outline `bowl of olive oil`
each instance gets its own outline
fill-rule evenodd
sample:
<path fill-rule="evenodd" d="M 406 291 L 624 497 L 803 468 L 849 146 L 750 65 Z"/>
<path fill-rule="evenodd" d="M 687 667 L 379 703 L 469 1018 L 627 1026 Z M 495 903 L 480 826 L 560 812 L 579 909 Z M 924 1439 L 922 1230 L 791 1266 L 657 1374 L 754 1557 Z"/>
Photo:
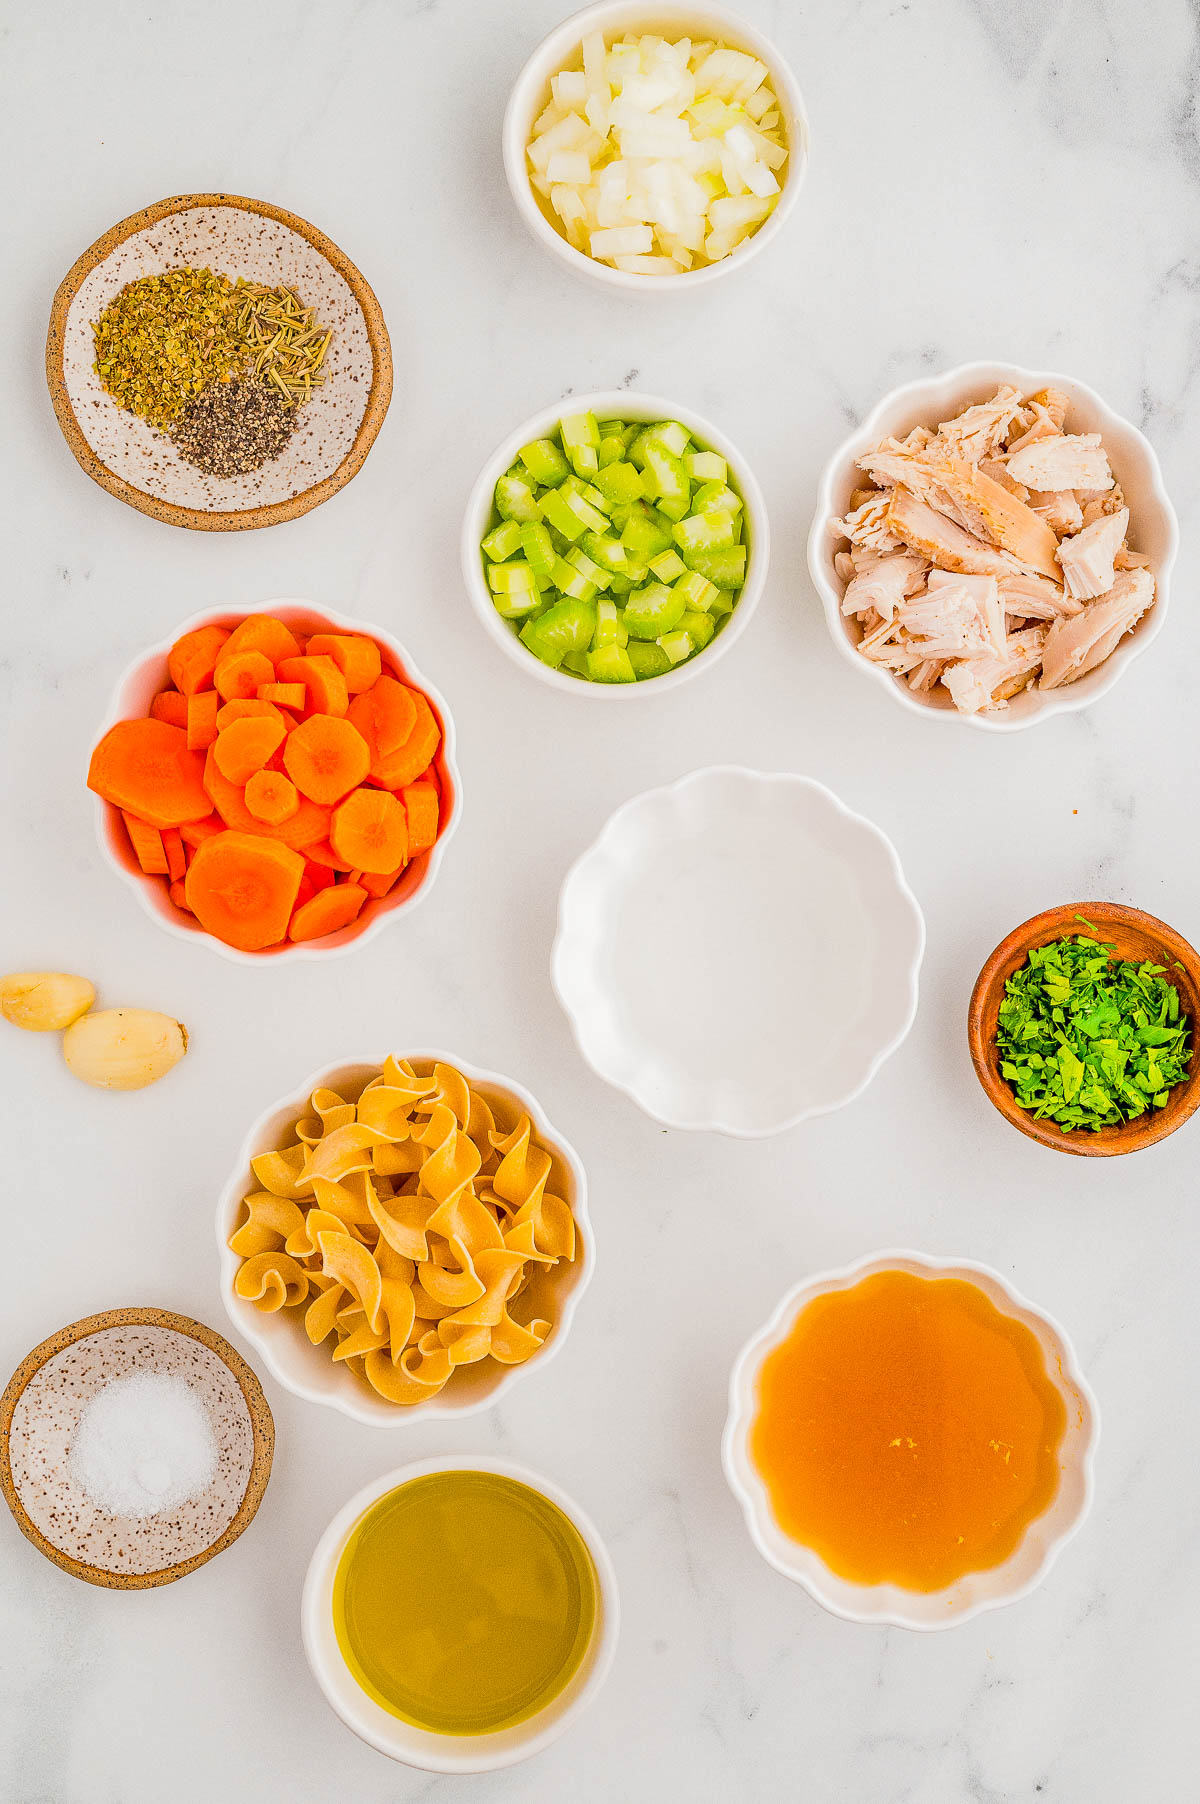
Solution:
<path fill-rule="evenodd" d="M 353 1497 L 326 1530 L 310 1562 L 302 1606 L 304 1646 L 311 1668 L 334 1711 L 363 1740 L 393 1758 L 431 1771 L 465 1773 L 495 1770 L 536 1754 L 566 1729 L 601 1686 L 615 1651 L 619 1610 L 615 1575 L 607 1551 L 586 1514 L 551 1482 L 510 1462 L 485 1456 L 463 1456 L 419 1462 L 391 1472 Z"/>

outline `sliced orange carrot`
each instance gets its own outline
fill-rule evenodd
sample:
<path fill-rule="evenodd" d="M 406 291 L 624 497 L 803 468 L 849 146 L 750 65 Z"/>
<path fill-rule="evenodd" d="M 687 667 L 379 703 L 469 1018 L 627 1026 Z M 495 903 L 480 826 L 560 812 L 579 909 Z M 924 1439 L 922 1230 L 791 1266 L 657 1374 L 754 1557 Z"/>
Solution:
<path fill-rule="evenodd" d="M 305 876 L 311 886 L 314 893 L 333 884 L 335 880 L 335 872 L 328 866 L 311 860 L 311 848 L 306 848 L 306 855 L 308 859 L 305 868 Z"/>
<path fill-rule="evenodd" d="M 186 877 L 186 900 L 204 928 L 224 942 L 247 951 L 260 950 L 285 938 L 305 863 L 297 852 L 276 841 L 257 834 L 228 831 L 209 838 L 197 851 Z"/>
<path fill-rule="evenodd" d="M 185 822 L 203 819 L 212 809 L 202 781 L 203 758 L 188 749 L 184 730 L 150 717 L 117 722 L 92 753 L 87 786 L 116 807 L 130 812 L 153 827 L 179 826 Z"/>
<path fill-rule="evenodd" d="M 131 813 L 123 811 L 123 818 L 129 838 L 141 869 L 147 874 L 168 874 L 168 861 L 160 831 Z"/>
<path fill-rule="evenodd" d="M 162 830 L 161 840 L 166 859 L 167 873 L 172 882 L 180 880 L 184 877 L 187 863 L 181 835 L 178 829 L 170 828 Z"/>
<path fill-rule="evenodd" d="M 287 775 L 271 770 L 262 769 L 251 775 L 245 786 L 245 803 L 248 811 L 257 821 L 269 826 L 278 826 L 298 813 L 299 799 L 296 787 Z"/>
<path fill-rule="evenodd" d="M 304 683 L 300 682 L 262 684 L 258 692 L 258 699 L 265 703 L 274 703 L 298 712 L 305 707 L 307 692 Z"/>
<path fill-rule="evenodd" d="M 407 740 L 416 722 L 416 692 L 387 674 L 381 676 L 368 691 L 356 696 L 348 709 L 348 717 L 363 735 L 371 749 L 373 763 L 395 750 Z"/>
<path fill-rule="evenodd" d="M 181 839 L 186 846 L 197 847 L 207 838 L 224 829 L 223 823 L 215 811 L 200 821 L 182 824 L 179 829 Z"/>
<path fill-rule="evenodd" d="M 395 796 L 385 791 L 361 787 L 352 792 L 333 812 L 330 834 L 331 844 L 339 856 L 347 861 L 352 870 L 386 873 L 395 869 L 407 857 L 407 823 L 404 808 Z"/>
<path fill-rule="evenodd" d="M 407 860 L 390 873 L 363 873 L 360 880 L 362 886 L 371 898 L 379 898 L 387 894 L 408 866 Z"/>
<path fill-rule="evenodd" d="M 273 825 L 257 821 L 247 806 L 243 790 L 226 779 L 215 765 L 214 750 L 210 748 L 204 768 L 204 784 L 208 794 L 226 826 L 242 833 L 263 835 L 294 848 L 305 848 L 327 840 L 330 829 L 330 810 L 301 797 L 295 814 L 281 823 Z"/>
<path fill-rule="evenodd" d="M 324 888 L 295 909 L 289 929 L 289 937 L 294 941 L 306 941 L 320 938 L 344 928 L 356 918 L 367 898 L 367 892 L 360 885 L 343 884 Z"/>
<path fill-rule="evenodd" d="M 168 893 L 171 901 L 178 909 L 191 913 L 186 899 L 186 888 L 184 880 L 176 880 L 171 882 Z"/>
<path fill-rule="evenodd" d="M 252 718 L 278 719 L 287 727 L 290 723 L 288 718 L 268 700 L 253 697 L 234 699 L 221 706 L 216 717 L 217 732 L 222 731 L 236 720 Z"/>
<path fill-rule="evenodd" d="M 282 660 L 276 668 L 279 681 L 286 683 L 302 683 L 306 691 L 306 707 L 308 711 L 343 716 L 347 713 L 348 697 L 345 680 L 340 670 L 331 658 L 304 656 Z"/>
<path fill-rule="evenodd" d="M 352 695 L 368 690 L 380 677 L 382 665 L 380 651 L 375 641 L 364 635 L 354 634 L 320 633 L 310 637 L 305 654 L 310 657 L 321 655 L 329 656 L 335 662 L 345 678 L 347 690 Z"/>
<path fill-rule="evenodd" d="M 288 737 L 282 753 L 286 771 L 301 792 L 319 803 L 334 803 L 360 785 L 368 774 L 371 759 L 366 740 L 346 718 L 314 713 L 298 725 Z"/>
<path fill-rule="evenodd" d="M 237 786 L 244 786 L 255 772 L 261 770 L 268 760 L 282 745 L 287 735 L 282 721 L 259 717 L 247 717 L 233 722 L 218 733 L 213 749 L 215 763 L 222 775 Z"/>
<path fill-rule="evenodd" d="M 166 689 L 156 695 L 151 703 L 150 716 L 175 726 L 187 728 L 188 698 L 175 689 Z"/>
<path fill-rule="evenodd" d="M 277 618 L 263 614 L 253 614 L 245 618 L 233 630 L 225 647 L 223 656 L 246 651 L 262 652 L 273 665 L 281 660 L 300 655 L 301 645 L 289 628 Z"/>
<path fill-rule="evenodd" d="M 408 784 L 403 790 L 401 798 L 405 806 L 408 828 L 409 858 L 414 858 L 433 847 L 437 839 L 439 820 L 439 798 L 437 788 L 431 781 L 423 780 Z"/>
<path fill-rule="evenodd" d="M 340 857 L 327 840 L 310 843 L 304 847 L 306 858 L 313 862 L 324 866 L 335 873 L 347 873 L 352 867 Z"/>
<path fill-rule="evenodd" d="M 186 696 L 212 685 L 215 666 L 230 635 L 226 629 L 215 625 L 202 627 L 182 636 L 173 646 L 168 657 L 168 670 L 176 688 Z"/>
<path fill-rule="evenodd" d="M 259 687 L 274 680 L 274 668 L 269 660 L 261 651 L 247 650 L 221 659 L 216 668 L 214 680 L 216 688 L 225 701 L 256 698 Z"/>
<path fill-rule="evenodd" d="M 441 739 L 441 730 L 426 698 L 420 692 L 412 691 L 417 716 L 409 736 L 402 744 L 372 763 L 371 778 L 385 788 L 399 790 L 418 780 L 430 766 Z"/>
<path fill-rule="evenodd" d="M 185 723 L 189 749 L 196 751 L 205 751 L 217 736 L 217 718 L 220 700 L 215 690 L 206 689 L 192 693 L 187 699 L 187 714 Z"/>

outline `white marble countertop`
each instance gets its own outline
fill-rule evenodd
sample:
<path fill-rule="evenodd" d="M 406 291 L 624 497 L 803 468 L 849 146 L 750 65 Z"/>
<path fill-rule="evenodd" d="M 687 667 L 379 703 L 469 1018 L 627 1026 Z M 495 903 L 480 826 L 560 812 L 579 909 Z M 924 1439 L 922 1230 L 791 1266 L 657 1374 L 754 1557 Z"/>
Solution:
<path fill-rule="evenodd" d="M 1199 190 L 1197 15 L 1184 0 L 742 2 L 792 61 L 810 108 L 816 150 L 805 194 L 781 242 L 746 272 L 677 304 L 627 303 L 572 280 L 526 238 L 504 188 L 497 137 L 509 82 L 566 0 L 211 0 L 203 7 L 44 0 L 7 9 L 4 88 L 6 601 L 0 652 L 4 778 L 1 964 L 88 971 L 109 1002 L 167 1007 L 193 1029 L 187 1063 L 161 1087 L 124 1099 L 76 1086 L 51 1043 L 0 1033 L 6 1200 L 0 1366 L 76 1316 L 125 1303 L 161 1304 L 221 1326 L 212 1206 L 248 1120 L 318 1064 L 382 1045 L 441 1044 L 526 1082 L 590 1167 L 599 1274 L 561 1358 L 481 1419 L 373 1432 L 265 1383 L 279 1428 L 274 1475 L 257 1521 L 232 1550 L 181 1584 L 142 1594 L 101 1593 L 54 1570 L 0 1515 L 0 1795 L 6 1804 L 394 1804 L 419 1798 L 699 1804 L 802 1798 L 826 1804 L 1173 1804 L 1195 1796 L 1198 1441 L 1191 1392 L 1200 1343 L 1195 1127 L 1133 1160 L 1064 1160 L 1017 1136 L 984 1101 L 965 1053 L 964 1010 L 978 964 L 1007 929 L 1048 903 L 1097 895 L 1137 904 L 1200 937 L 1200 844 L 1193 829 Z M 1035 1596 L 941 1636 L 875 1631 L 832 1620 L 757 1558 L 720 1472 L 719 1440 L 732 1355 L 793 1279 L 884 1245 L 904 1244 L 991 1261 L 1069 1327 L 1105 1420 L 1093 1517 Z M 914 1033 L 852 1107 L 760 1144 L 662 1131 L 583 1068 L 549 987 L 548 960 L 560 876 L 622 798 L 710 761 L 811 772 L 893 836 L 930 928 Z M 114 679 L 137 650 L 201 607 L 287 594 L 327 601 L 396 632 L 449 698 L 458 724 L 467 813 L 430 905 L 354 957 L 250 974 L 157 932 L 99 858 L 82 772 Z M 943 733 L 889 705 L 834 654 L 803 564 L 815 476 L 834 442 L 895 382 L 979 355 L 1074 372 L 1145 427 L 1160 452 L 1185 532 L 1169 631 L 1093 709 L 1009 738 Z M 61 439 L 44 392 L 42 342 L 51 293 L 74 257 L 112 222 L 164 194 L 222 188 L 271 199 L 318 223 L 358 262 L 384 305 L 396 355 L 396 399 L 365 469 L 343 494 L 303 520 L 254 535 L 186 534 L 139 516 L 87 482 Z M 503 1449 L 576 1493 L 608 1539 L 623 1587 L 624 1629 L 616 1666 L 594 1711 L 538 1761 L 486 1781 L 437 1780 L 389 1763 L 341 1728 L 308 1675 L 296 1634 L 300 1579 L 320 1529 L 354 1488 L 408 1458 Z M 687 401 L 729 430 L 762 479 L 776 543 L 769 588 L 749 634 L 715 673 L 638 711 L 587 706 L 539 687 L 483 640 L 461 590 L 456 543 L 466 491 L 487 451 L 522 417 L 559 395 L 626 382 Z"/>

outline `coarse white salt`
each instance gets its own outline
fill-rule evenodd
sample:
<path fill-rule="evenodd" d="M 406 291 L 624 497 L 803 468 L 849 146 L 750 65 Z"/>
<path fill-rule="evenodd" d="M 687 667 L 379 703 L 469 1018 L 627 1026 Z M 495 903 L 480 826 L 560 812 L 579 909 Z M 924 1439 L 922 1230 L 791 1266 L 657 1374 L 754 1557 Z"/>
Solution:
<path fill-rule="evenodd" d="M 166 1372 L 138 1372 L 112 1381 L 90 1400 L 83 1412 L 69 1449 L 68 1464 L 72 1475 L 94 1505 L 114 1515 L 140 1518 L 168 1512 L 201 1495 L 214 1480 L 218 1448 L 209 1415 L 202 1401 L 183 1378 Z"/>

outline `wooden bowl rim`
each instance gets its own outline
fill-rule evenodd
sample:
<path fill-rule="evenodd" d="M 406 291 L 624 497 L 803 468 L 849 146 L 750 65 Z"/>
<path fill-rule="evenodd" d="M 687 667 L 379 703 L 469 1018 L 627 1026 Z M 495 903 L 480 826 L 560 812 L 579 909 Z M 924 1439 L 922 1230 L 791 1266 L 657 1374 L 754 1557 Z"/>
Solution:
<path fill-rule="evenodd" d="M 1051 1121 L 1037 1120 L 1019 1107 L 1008 1085 L 991 1066 L 991 1046 L 983 1033 L 983 1014 L 988 995 L 1019 966 L 1029 951 L 1091 923 L 1102 938 L 1106 924 L 1137 928 L 1162 946 L 1164 964 L 1179 963 L 1184 967 L 1194 989 L 1200 993 L 1200 954 L 1182 935 L 1159 918 L 1143 910 L 1116 903 L 1091 901 L 1057 906 L 1040 912 L 1011 931 L 986 959 L 973 988 L 968 1009 L 967 1032 L 972 1063 L 986 1096 L 1007 1121 L 1028 1137 L 1056 1151 L 1087 1157 L 1108 1157 L 1139 1151 L 1168 1137 L 1200 1107 L 1200 1048 L 1197 1044 L 1196 1010 L 1192 1022 L 1193 1060 L 1173 1113 L 1164 1108 L 1133 1122 L 1092 1131 L 1064 1131 Z"/>
<path fill-rule="evenodd" d="M 104 1311 L 69 1324 L 33 1348 L 18 1365 L 0 1398 L 0 1489 L 22 1533 L 52 1562 L 71 1575 L 107 1589 L 135 1589 L 157 1587 L 187 1575 L 233 1543 L 249 1525 L 261 1502 L 271 1473 L 274 1445 L 274 1419 L 256 1374 L 226 1338 L 192 1318 L 162 1309 L 129 1307 Z M 10 1430 L 16 1405 L 34 1374 L 58 1353 L 98 1332 L 120 1326 L 144 1326 L 164 1328 L 200 1342 L 230 1369 L 241 1391 L 250 1418 L 254 1447 L 250 1476 L 237 1511 L 220 1536 L 199 1554 L 147 1573 L 118 1573 L 75 1559 L 46 1538 L 29 1517 L 17 1493 L 11 1466 Z"/>
<path fill-rule="evenodd" d="M 173 196 L 139 210 L 111 227 L 78 258 L 60 284 L 53 299 L 46 341 L 46 374 L 52 404 L 61 429 L 77 462 L 94 481 L 121 501 L 165 523 L 197 530 L 228 531 L 257 529 L 297 518 L 324 502 L 357 475 L 380 430 L 392 396 L 393 366 L 389 336 L 380 304 L 360 271 L 330 238 L 303 218 L 275 205 L 247 197 L 219 192 Z M 372 379 L 363 416 L 350 449 L 333 473 L 286 500 L 240 510 L 214 510 L 186 507 L 151 496 L 109 469 L 86 440 L 70 400 L 63 365 L 67 313 L 83 281 L 117 246 L 136 233 L 173 214 L 205 207 L 239 209 L 279 222 L 306 240 L 347 282 L 363 314 L 373 358 Z"/>

